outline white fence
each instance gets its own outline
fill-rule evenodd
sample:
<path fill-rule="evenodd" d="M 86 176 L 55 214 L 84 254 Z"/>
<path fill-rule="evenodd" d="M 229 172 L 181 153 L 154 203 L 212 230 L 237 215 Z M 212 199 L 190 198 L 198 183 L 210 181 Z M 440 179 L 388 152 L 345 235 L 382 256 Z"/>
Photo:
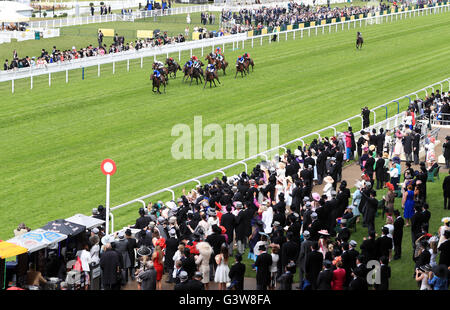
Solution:
<path fill-rule="evenodd" d="M 342 128 L 342 126 L 352 126 L 356 141 L 360 137 L 358 127 L 352 125 L 352 121 L 357 120 L 361 126 L 359 128 L 363 127 L 362 115 L 356 115 L 342 121 L 285 143 L 270 149 L 234 163 L 208 173 L 189 179 L 185 181 L 159 190 L 132 200 L 113 207 L 110 210 L 111 212 L 129 205 L 136 203 L 142 204 L 144 208 L 146 205 L 144 199 L 170 192 L 173 201 L 175 198 L 175 189 L 190 183 L 202 184 L 200 180 L 207 177 L 211 177 L 218 174 L 226 175 L 225 171 L 232 168 L 241 166 L 247 174 L 249 170 L 248 162 L 263 158 L 267 161 L 271 160 L 270 156 L 279 155 L 280 150 L 286 151 L 288 147 L 297 146 L 300 142 L 304 146 L 309 143 L 307 139 L 320 138 L 328 132 L 332 131 L 335 136 L 338 132 L 338 128 Z M 374 115 L 373 125 L 364 129 L 367 131 L 374 129 L 392 129 L 397 127 L 403 123 L 406 113 L 403 111 L 398 110 L 394 116 L 388 118 L 386 113 L 386 119 L 382 121 L 376 122 L 376 110 L 386 108 L 391 104 L 396 103 L 399 110 L 399 101 L 407 98 L 410 104 L 414 95 L 417 99 L 419 93 L 423 92 L 427 95 L 429 89 L 435 90 L 435 86 L 439 85 L 442 92 L 444 83 L 448 83 L 448 89 L 450 92 L 450 78 L 446 79 L 425 87 L 412 93 L 398 98 L 376 107 L 371 110 Z M 114 218 L 112 212 L 111 215 L 111 231 L 114 231 Z"/>
<path fill-rule="evenodd" d="M 38 31 L 42 34 L 41 38 L 45 38 L 58 37 L 60 34 L 60 29 L 30 29 L 26 31 L 0 31 L 0 43 L 10 43 L 12 39 L 16 39 L 18 41 L 31 40 L 35 40 L 35 32 Z"/>
<path fill-rule="evenodd" d="M 223 51 L 229 50 L 231 44 L 233 49 L 254 47 L 263 43 L 272 44 L 273 33 L 256 36 L 249 36 L 245 33 L 235 35 L 227 36 L 188 42 L 152 48 L 148 48 L 136 51 L 130 51 L 69 61 L 50 64 L 43 67 L 33 67 L 23 68 L 16 70 L 2 71 L 0 74 L 0 82 L 4 82 L 11 81 L 11 88 L 14 93 L 14 80 L 26 78 L 30 78 L 30 88 L 33 88 L 33 76 L 48 74 L 49 78 L 49 86 L 51 86 L 51 74 L 53 73 L 66 71 L 66 83 L 69 82 L 68 75 L 68 71 L 71 70 L 95 66 L 98 66 L 98 77 L 101 73 L 101 65 L 113 63 L 113 74 L 115 71 L 115 62 L 126 61 L 128 71 L 130 60 L 141 58 L 141 69 L 143 65 L 144 58 L 162 56 L 177 55 L 180 62 L 182 51 L 190 51 L 190 55 L 201 53 L 202 57 L 205 51 L 213 51 L 215 47 L 221 46 Z M 359 27 L 366 26 L 373 23 L 380 23 L 412 17 L 445 12 L 449 12 L 450 4 L 449 5 L 419 9 L 404 12 L 392 13 L 388 15 L 375 16 L 362 19 L 341 22 L 291 30 L 283 31 L 277 33 L 277 41 L 279 42 L 281 37 L 285 39 L 292 38 L 293 40 L 307 36 L 336 32 L 342 30 Z"/>

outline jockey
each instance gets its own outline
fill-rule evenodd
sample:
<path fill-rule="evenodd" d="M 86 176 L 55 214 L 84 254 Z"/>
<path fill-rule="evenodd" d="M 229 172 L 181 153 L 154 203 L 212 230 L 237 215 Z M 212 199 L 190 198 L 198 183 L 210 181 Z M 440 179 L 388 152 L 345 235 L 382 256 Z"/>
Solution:
<path fill-rule="evenodd" d="M 223 57 L 220 47 L 218 47 L 217 46 L 215 55 L 219 61 L 222 61 L 224 57 Z"/>
<path fill-rule="evenodd" d="M 239 64 L 243 64 L 245 59 L 244 58 L 243 56 L 239 56 L 237 59 L 236 66 L 239 66 Z"/>
<path fill-rule="evenodd" d="M 153 72 L 154 76 L 156 76 L 159 80 L 161 76 L 161 74 L 158 70 L 154 70 Z"/>
<path fill-rule="evenodd" d="M 243 57 L 246 59 L 249 59 L 250 57 L 251 56 L 247 53 L 244 53 Z"/>
<path fill-rule="evenodd" d="M 185 65 L 185 67 L 189 67 L 188 68 L 192 67 L 193 63 L 192 59 L 188 61 L 187 61 Z"/>
<path fill-rule="evenodd" d="M 207 69 L 207 71 L 213 73 L 215 70 L 215 68 L 214 64 L 208 64 Z"/>
<path fill-rule="evenodd" d="M 200 67 L 200 63 L 198 61 L 194 61 L 193 66 L 194 68 L 199 69 Z"/>
<path fill-rule="evenodd" d="M 194 55 L 191 57 L 191 60 L 196 61 L 199 59 Z"/>
<path fill-rule="evenodd" d="M 160 70 L 163 68 L 164 68 L 164 64 L 160 61 L 155 61 L 156 67 L 159 71 Z"/>

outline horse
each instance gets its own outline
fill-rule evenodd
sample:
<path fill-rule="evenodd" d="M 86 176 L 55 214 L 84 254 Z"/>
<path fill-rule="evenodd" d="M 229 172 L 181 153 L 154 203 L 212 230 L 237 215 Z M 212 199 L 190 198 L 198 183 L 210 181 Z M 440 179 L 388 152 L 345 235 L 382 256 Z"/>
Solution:
<path fill-rule="evenodd" d="M 246 75 L 246 71 L 244 63 L 241 63 L 239 62 L 236 67 L 236 71 L 235 78 L 236 78 L 238 73 L 240 72 L 243 79 L 244 75 Z"/>
<path fill-rule="evenodd" d="M 217 71 L 211 72 L 207 70 L 205 72 L 205 80 L 204 89 L 206 86 L 207 82 L 210 82 L 210 88 L 212 87 L 212 83 L 214 83 L 215 88 L 216 86 L 215 79 L 217 79 L 218 83 L 221 84 L 217 74 Z"/>
<path fill-rule="evenodd" d="M 363 44 L 363 39 L 361 35 L 359 33 L 356 40 L 356 47 L 357 49 L 361 49 Z"/>
<path fill-rule="evenodd" d="M 252 58 L 245 58 L 244 62 L 244 66 L 248 74 L 249 73 L 250 73 L 249 67 L 251 66 L 252 68 L 252 73 L 254 69 L 254 63 Z"/>
<path fill-rule="evenodd" d="M 168 73 L 168 68 L 164 67 L 160 69 L 157 69 L 157 64 L 155 63 L 152 64 L 152 69 L 154 70 L 158 70 L 161 74 L 162 75 L 163 75 L 165 79 L 167 84 L 168 84 L 169 80 L 169 75 L 168 77 L 169 71 Z"/>
<path fill-rule="evenodd" d="M 172 74 L 172 77 L 175 78 L 176 78 L 176 75 L 177 71 L 182 71 L 181 66 L 176 62 L 174 60 L 166 59 L 166 63 L 168 66 L 168 75 Z"/>
<path fill-rule="evenodd" d="M 206 60 L 208 61 L 208 64 L 214 64 L 217 70 L 217 71 L 222 70 L 223 70 L 224 75 L 226 75 L 226 69 L 228 65 L 229 64 L 225 61 L 225 57 L 221 62 L 220 60 L 216 58 L 212 58 L 210 54 L 208 54 L 205 59 Z"/>
<path fill-rule="evenodd" d="M 200 79 L 200 83 L 204 82 L 203 81 L 202 78 L 203 74 L 203 70 L 200 65 L 200 67 L 198 68 L 192 67 L 190 68 L 190 72 L 189 76 L 191 77 L 190 85 L 192 85 L 192 81 L 194 77 L 196 80 L 197 86 L 198 84 L 198 79 Z"/>
<path fill-rule="evenodd" d="M 164 92 L 165 94 L 165 90 L 167 82 L 164 76 L 162 74 L 159 79 L 153 74 L 150 75 L 150 80 L 152 80 L 152 90 L 155 94 L 157 92 L 161 95 L 160 88 L 161 83 L 164 87 Z M 157 91 L 155 91 L 155 86 L 157 89 Z"/>

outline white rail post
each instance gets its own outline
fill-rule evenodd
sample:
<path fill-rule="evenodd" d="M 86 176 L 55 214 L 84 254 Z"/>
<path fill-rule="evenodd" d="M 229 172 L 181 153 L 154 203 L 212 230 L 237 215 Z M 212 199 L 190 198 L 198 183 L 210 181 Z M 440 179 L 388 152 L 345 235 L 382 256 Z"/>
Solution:
<path fill-rule="evenodd" d="M 179 50 L 179 61 L 181 61 L 181 50 Z"/>
<path fill-rule="evenodd" d="M 12 79 L 12 93 L 14 93 L 14 79 Z"/>
<path fill-rule="evenodd" d="M 33 77 L 31 74 L 30 79 L 30 89 L 33 89 Z"/>
<path fill-rule="evenodd" d="M 113 75 L 115 72 L 115 62 L 113 60 Z"/>
<path fill-rule="evenodd" d="M 129 67 L 130 61 L 131 60 L 127 59 L 127 73 L 129 71 Z"/>
<path fill-rule="evenodd" d="M 68 83 L 68 71 L 66 68 L 66 83 Z"/>
<path fill-rule="evenodd" d="M 142 69 L 143 67 L 143 57 L 141 57 L 141 64 L 140 65 Z"/>
<path fill-rule="evenodd" d="M 51 73 L 49 73 L 49 86 L 51 86 Z"/>
<path fill-rule="evenodd" d="M 100 64 L 98 64 L 98 77 L 100 77 Z"/>

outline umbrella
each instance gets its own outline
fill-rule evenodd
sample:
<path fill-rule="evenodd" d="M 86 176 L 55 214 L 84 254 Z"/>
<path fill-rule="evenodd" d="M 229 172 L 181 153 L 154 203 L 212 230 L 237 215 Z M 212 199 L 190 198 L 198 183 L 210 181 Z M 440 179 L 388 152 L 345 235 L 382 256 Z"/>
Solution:
<path fill-rule="evenodd" d="M 4 241 L 0 242 L 0 259 L 4 259 L 18 255 L 22 254 L 27 252 L 27 249 L 18 245 L 8 242 Z"/>
<path fill-rule="evenodd" d="M 79 234 L 85 231 L 86 230 L 86 226 L 67 221 L 67 220 L 62 219 L 58 219 L 47 223 L 42 229 L 51 231 L 55 232 L 69 236 L 74 236 Z"/>
<path fill-rule="evenodd" d="M 67 235 L 51 231 L 40 229 L 36 229 L 22 235 L 18 237 L 20 238 L 30 240 L 35 240 L 41 242 L 43 242 L 49 245 L 60 242 L 61 241 L 67 239 Z"/>
<path fill-rule="evenodd" d="M 11 239 L 7 240 L 8 243 L 11 243 L 16 245 L 27 249 L 29 253 L 32 253 L 47 247 L 49 245 L 43 241 L 36 240 L 32 239 L 28 239 L 22 238 L 22 234 L 21 236 L 17 236 Z"/>
<path fill-rule="evenodd" d="M 81 214 L 77 214 L 64 220 L 77 224 L 82 225 L 86 227 L 86 229 L 90 229 L 103 225 L 105 221 L 89 216 L 88 216 Z"/>

